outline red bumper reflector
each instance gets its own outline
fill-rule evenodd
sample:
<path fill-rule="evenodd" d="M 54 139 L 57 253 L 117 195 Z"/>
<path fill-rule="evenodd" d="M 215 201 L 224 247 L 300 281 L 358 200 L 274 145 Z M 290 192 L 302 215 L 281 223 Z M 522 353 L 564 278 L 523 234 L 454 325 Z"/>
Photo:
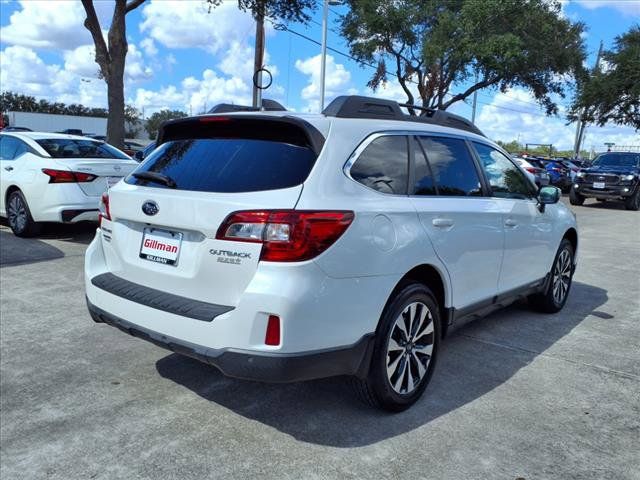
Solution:
<path fill-rule="evenodd" d="M 268 320 L 265 338 L 265 345 L 276 346 L 280 345 L 280 339 L 281 335 L 280 328 L 280 318 L 275 315 L 270 315 Z"/>

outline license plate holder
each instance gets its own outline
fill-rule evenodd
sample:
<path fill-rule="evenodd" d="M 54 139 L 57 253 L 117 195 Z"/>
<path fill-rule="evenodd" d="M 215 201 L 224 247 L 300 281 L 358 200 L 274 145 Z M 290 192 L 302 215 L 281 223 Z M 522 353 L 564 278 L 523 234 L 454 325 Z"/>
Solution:
<path fill-rule="evenodd" d="M 605 187 L 605 182 L 593 182 L 593 188 L 596 189 L 604 189 Z"/>
<path fill-rule="evenodd" d="M 183 234 L 184 233 L 150 227 L 144 228 L 140 250 L 139 257 L 146 260 L 173 266 L 177 265 L 181 249 Z"/>

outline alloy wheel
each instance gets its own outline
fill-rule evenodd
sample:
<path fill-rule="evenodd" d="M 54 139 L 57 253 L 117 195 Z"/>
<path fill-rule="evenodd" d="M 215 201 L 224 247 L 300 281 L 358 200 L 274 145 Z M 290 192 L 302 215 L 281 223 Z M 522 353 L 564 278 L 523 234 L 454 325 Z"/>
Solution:
<path fill-rule="evenodd" d="M 22 231 L 26 226 L 28 220 L 27 215 L 26 207 L 22 201 L 19 195 L 13 195 L 9 201 L 7 215 L 8 213 L 8 221 L 11 228 L 17 231 Z"/>
<path fill-rule="evenodd" d="M 410 394 L 416 389 L 427 373 L 434 346 L 434 324 L 432 314 L 427 306 L 421 302 L 413 302 L 404 309 L 394 322 L 388 342 L 386 362 L 387 377 L 391 386 L 396 393 L 403 394 Z"/>
<path fill-rule="evenodd" d="M 557 259 L 553 274 L 553 279 L 552 288 L 554 301 L 559 305 L 562 304 L 568 292 L 571 280 L 571 253 L 565 248 L 560 254 Z"/>

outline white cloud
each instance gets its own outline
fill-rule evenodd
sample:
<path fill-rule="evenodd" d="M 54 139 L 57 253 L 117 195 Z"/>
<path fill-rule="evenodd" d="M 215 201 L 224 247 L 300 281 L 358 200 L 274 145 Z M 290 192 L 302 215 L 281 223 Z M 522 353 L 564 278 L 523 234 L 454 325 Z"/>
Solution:
<path fill-rule="evenodd" d="M 636 0 L 576 0 L 574 1 L 584 8 L 591 10 L 605 7 L 609 8 L 613 8 L 626 15 L 635 16 L 640 16 L 640 2 Z"/>
<path fill-rule="evenodd" d="M 251 104 L 251 85 L 237 77 L 222 77 L 212 70 L 208 69 L 203 72 L 201 79 L 191 76 L 183 79 L 179 88 L 174 85 L 167 86 L 155 91 L 142 88 L 138 88 L 133 102 L 138 109 L 145 108 L 145 116 L 162 109 L 180 109 L 192 114 L 196 114 L 209 109 L 216 104 L 221 103 Z"/>
<path fill-rule="evenodd" d="M 321 54 L 303 60 L 299 59 L 295 62 L 296 69 L 302 73 L 309 76 L 309 83 L 301 90 L 301 97 L 308 102 L 305 110 L 317 113 L 320 109 L 319 101 L 320 97 L 320 84 Z M 345 69 L 344 65 L 335 63 L 335 58 L 331 55 L 327 55 L 326 62 L 325 87 L 325 106 L 330 102 L 333 97 L 346 94 L 356 94 L 357 90 L 349 87 L 351 80 L 351 73 Z"/>
<path fill-rule="evenodd" d="M 211 14 L 207 4 L 202 1 L 153 0 L 143 7 L 142 12 L 143 20 L 140 26 L 140 31 L 159 43 L 169 48 L 200 48 L 214 54 L 221 51 L 234 42 L 245 43 L 250 36 L 255 33 L 255 23 L 250 14 L 239 10 L 236 2 L 224 2 L 216 8 L 211 9 Z"/>
<path fill-rule="evenodd" d="M 0 35 L 3 43 L 34 48 L 43 48 L 59 50 L 71 50 L 77 47 L 91 42 L 91 35 L 83 24 L 86 15 L 81 3 L 74 0 L 21 0 L 21 9 L 10 15 L 9 24 L 0 29 Z M 103 28 L 108 28 L 113 10 L 113 1 L 95 2 L 96 11 Z"/>
<path fill-rule="evenodd" d="M 496 140 L 510 141 L 519 138 L 521 143 L 550 143 L 560 150 L 572 149 L 575 135 L 575 124 L 566 125 L 566 120 L 562 117 L 549 117 L 544 115 L 543 111 L 530 103 L 535 103 L 535 99 L 527 92 L 521 89 L 512 89 L 504 94 L 498 92 L 490 103 L 480 107 L 476 123 L 481 130 L 490 138 Z M 589 126 L 583 146 L 589 150 L 592 146 L 597 150 L 602 149 L 604 142 L 612 141 L 619 145 L 640 145 L 640 134 L 631 128 L 611 125 L 603 127 Z M 560 107 L 561 115 L 567 108 Z"/>
<path fill-rule="evenodd" d="M 153 56 L 157 55 L 158 51 L 158 50 L 153 39 L 149 38 L 144 38 L 140 43 L 140 47 L 144 50 L 145 54 L 149 56 Z"/>
<path fill-rule="evenodd" d="M 11 90 L 49 100 L 70 103 L 81 103 L 87 106 L 98 107 L 106 105 L 106 87 L 103 81 L 98 79 L 83 81 L 82 76 L 57 64 L 47 65 L 32 49 L 21 46 L 11 46 L 0 52 L 0 80 L 3 90 Z"/>

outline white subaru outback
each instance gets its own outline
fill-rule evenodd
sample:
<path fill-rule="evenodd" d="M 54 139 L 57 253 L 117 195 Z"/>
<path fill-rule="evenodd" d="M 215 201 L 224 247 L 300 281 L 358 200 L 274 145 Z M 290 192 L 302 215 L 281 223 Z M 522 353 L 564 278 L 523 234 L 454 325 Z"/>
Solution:
<path fill-rule="evenodd" d="M 464 118 L 431 109 L 420 117 L 404 114 L 396 102 L 347 95 L 334 100 L 321 115 L 299 115 L 284 111 L 240 112 L 223 105 L 214 113 L 165 123 L 159 135 L 157 148 L 134 172 L 103 196 L 100 227 L 85 256 L 86 294 L 91 317 L 166 348 L 211 364 L 233 378 L 285 382 L 351 374 L 363 399 L 391 411 L 403 410 L 420 398 L 433 372 L 441 339 L 454 328 L 523 297 L 543 312 L 558 312 L 567 300 L 575 267 L 578 238 L 574 214 L 559 201 L 559 190 L 554 187 L 537 188 L 509 156 Z"/>

